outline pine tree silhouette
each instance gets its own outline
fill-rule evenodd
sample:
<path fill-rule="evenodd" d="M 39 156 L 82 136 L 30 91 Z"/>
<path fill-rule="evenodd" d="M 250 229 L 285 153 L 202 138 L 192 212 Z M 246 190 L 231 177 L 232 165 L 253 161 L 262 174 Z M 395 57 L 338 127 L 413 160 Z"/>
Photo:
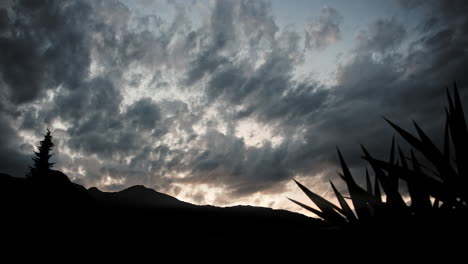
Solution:
<path fill-rule="evenodd" d="M 51 131 L 47 127 L 47 132 L 44 136 L 44 140 L 40 141 L 40 143 L 37 147 L 38 151 L 34 151 L 34 158 L 33 156 L 34 165 L 30 169 L 30 173 L 26 176 L 33 178 L 37 178 L 41 176 L 41 175 L 45 175 L 49 173 L 51 168 L 52 168 L 54 163 L 48 162 L 53 154 L 50 154 L 50 152 L 54 146 L 52 139 Z"/>

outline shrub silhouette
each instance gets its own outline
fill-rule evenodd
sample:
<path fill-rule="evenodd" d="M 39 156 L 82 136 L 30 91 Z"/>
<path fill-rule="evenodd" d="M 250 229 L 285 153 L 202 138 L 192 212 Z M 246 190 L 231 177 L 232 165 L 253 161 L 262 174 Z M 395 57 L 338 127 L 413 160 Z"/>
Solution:
<path fill-rule="evenodd" d="M 49 173 L 54 164 L 55 163 L 48 162 L 53 154 L 50 154 L 50 152 L 54 146 L 52 139 L 51 131 L 47 127 L 47 131 L 44 138 L 37 147 L 38 151 L 34 151 L 34 155 L 33 159 L 34 165 L 30 169 L 29 173 L 27 176 L 32 178 L 36 178 L 36 179 L 42 175 L 45 175 Z"/>
<path fill-rule="evenodd" d="M 443 150 L 439 150 L 434 143 L 414 121 L 417 136 L 410 133 L 390 121 L 385 119 L 412 148 L 408 156 L 398 145 L 395 149 L 395 142 L 393 138 L 388 161 L 375 158 L 362 146 L 363 158 L 371 167 L 374 173 L 374 185 L 372 185 L 371 178 L 366 169 L 366 188 L 359 186 L 355 181 L 342 155 L 338 148 L 338 154 L 342 170 L 339 174 L 346 184 L 354 211 L 332 182 L 330 182 L 340 206 L 335 205 L 310 190 L 295 180 L 302 191 L 317 205 L 318 210 L 297 201 L 290 199 L 294 203 L 312 212 L 327 222 L 338 224 L 353 222 L 365 223 L 408 219 L 433 218 L 437 216 L 456 215 L 466 214 L 468 205 L 468 132 L 459 93 L 455 83 L 452 95 L 447 88 L 448 107 L 446 109 L 446 118 Z M 399 179 L 406 183 L 411 202 L 408 206 L 398 187 Z M 423 163 L 417 159 L 415 151 L 427 160 Z M 381 199 L 384 193 L 387 200 Z"/>

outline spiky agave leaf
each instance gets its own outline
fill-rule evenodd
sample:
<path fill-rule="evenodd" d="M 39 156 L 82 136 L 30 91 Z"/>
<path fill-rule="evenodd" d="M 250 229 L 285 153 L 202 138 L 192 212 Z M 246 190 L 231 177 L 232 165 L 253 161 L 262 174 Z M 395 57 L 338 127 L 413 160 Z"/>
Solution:
<path fill-rule="evenodd" d="M 343 215 L 341 208 L 338 207 L 332 203 L 328 201 L 319 195 L 311 191 L 306 187 L 297 181 L 295 179 L 294 181 L 300 188 L 309 198 L 313 202 L 314 202 L 321 211 L 325 217 L 324 219 L 333 222 L 337 223 L 338 222 L 344 222 L 345 220 L 337 211 L 341 212 Z"/>
<path fill-rule="evenodd" d="M 447 195 L 447 190 L 449 190 L 457 196 L 461 197 L 464 201 L 468 201 L 468 191 L 467 193 L 468 182 L 466 177 L 460 177 L 451 165 L 449 159 L 443 155 L 416 123 L 415 126 L 421 139 L 418 139 L 403 129 L 387 120 L 400 134 L 404 138 L 416 149 L 427 158 L 430 162 L 438 171 L 436 174 L 444 184 L 444 186 L 441 185 L 439 181 L 433 181 L 429 175 L 425 175 L 421 178 L 422 180 L 421 184 L 428 184 L 429 190 L 434 193 L 430 194 L 440 195 L 443 194 L 445 200 L 439 197 L 444 203 L 453 203 L 453 196 Z M 400 178 L 406 177 L 406 181 L 411 173 L 409 170 L 405 170 L 404 174 L 399 175 Z M 449 103 L 451 108 L 454 108 L 453 103 Z M 449 121 L 449 125 L 455 122 L 453 121 Z M 459 148 L 457 144 L 453 144 L 458 148 Z M 451 138 L 455 138 L 453 134 Z M 404 160 L 404 156 L 402 156 L 402 160 Z M 467 150 L 462 150 L 462 152 Z"/>
<path fill-rule="evenodd" d="M 372 167 L 373 170 L 376 177 L 376 182 L 380 182 L 383 190 L 387 197 L 387 202 L 391 208 L 402 210 L 406 210 L 406 205 L 398 189 L 398 178 L 391 175 L 397 175 L 393 172 L 389 173 L 385 176 L 384 170 L 374 162 L 373 163 L 374 158 L 370 154 L 365 148 L 362 144 L 361 147 L 364 153 L 364 159 L 368 161 Z"/>
<path fill-rule="evenodd" d="M 399 146 L 398 148 L 400 159 L 400 160 L 402 167 L 407 169 L 408 167 L 407 161 L 406 160 L 406 156 L 405 156 L 403 151 Z"/>
<path fill-rule="evenodd" d="M 330 181 L 330 183 L 339 202 L 342 209 L 342 211 L 346 217 L 348 221 L 356 221 L 357 219 L 355 215 L 350 207 L 342 195 L 336 188 L 332 181 Z"/>
<path fill-rule="evenodd" d="M 371 194 L 372 196 L 373 194 L 372 189 L 372 185 L 369 174 L 368 169 L 366 166 L 366 186 L 367 192 Z"/>
<path fill-rule="evenodd" d="M 393 164 L 395 159 L 395 136 L 392 136 L 391 151 L 390 149 L 389 163 Z"/>
<path fill-rule="evenodd" d="M 327 218 L 325 214 L 320 211 L 313 208 L 309 206 L 295 200 L 290 198 L 286 198 L 288 199 L 294 203 L 313 213 L 320 217 L 321 218 L 325 220 L 327 220 Z"/>
<path fill-rule="evenodd" d="M 393 123 L 387 119 L 385 119 L 410 145 L 420 152 L 439 170 L 439 174 L 442 179 L 443 180 L 453 184 L 455 184 L 454 181 L 456 181 L 456 174 L 452 167 L 448 164 L 445 161 L 442 154 L 417 124 L 415 121 L 414 124 L 416 128 L 421 139 L 419 139 L 397 125 Z"/>
<path fill-rule="evenodd" d="M 383 204 L 382 199 L 381 193 L 378 180 L 374 173 L 374 186 L 372 186 L 371 178 L 369 172 L 368 168 L 366 166 L 366 182 L 367 192 L 373 197 L 372 204 L 376 206 L 380 206 Z"/>
<path fill-rule="evenodd" d="M 373 196 L 366 191 L 357 184 L 352 176 L 350 171 L 339 149 L 337 148 L 339 158 L 341 167 L 343 171 L 342 177 L 346 183 L 349 191 L 352 202 L 359 219 L 362 220 L 369 220 L 370 214 L 369 207 L 374 205 L 375 203 Z"/>
<path fill-rule="evenodd" d="M 450 125 L 449 123 L 450 117 L 447 107 L 446 109 L 446 118 L 444 136 L 444 156 L 445 162 L 450 164 L 450 133 L 449 129 Z"/>
<path fill-rule="evenodd" d="M 380 188 L 380 185 L 378 180 L 376 176 L 375 178 L 374 189 L 374 196 L 378 204 L 382 204 L 383 203 L 382 196 Z"/>
<path fill-rule="evenodd" d="M 424 147 L 421 141 L 417 138 L 399 126 L 395 124 L 389 120 L 387 118 L 383 117 L 385 121 L 391 125 L 407 142 L 415 148 L 419 150 L 420 149 L 424 149 Z"/>
<path fill-rule="evenodd" d="M 411 145 L 425 156 L 438 171 L 437 176 L 448 185 L 448 188 L 453 190 L 463 201 L 468 202 L 468 177 L 467 173 L 468 155 L 468 132 L 460 97 L 455 83 L 453 100 L 448 88 L 447 90 L 448 108 L 446 112 L 447 121 L 445 129 L 444 142 L 444 149 L 443 153 L 436 147 L 416 123 L 415 126 L 421 139 L 419 140 L 394 124 L 390 123 Z M 452 140 L 454 148 L 456 170 L 452 165 L 452 161 L 450 157 L 450 137 Z"/>
<path fill-rule="evenodd" d="M 451 100 L 450 92 L 448 93 L 449 103 L 449 108 L 450 118 L 449 120 L 450 130 L 454 147 L 455 156 L 456 164 L 458 172 L 461 177 L 465 182 L 465 185 L 468 177 L 468 173 L 467 169 L 468 163 L 468 131 L 467 127 L 464 113 L 459 93 L 456 84 L 454 84 L 454 104 Z"/>
<path fill-rule="evenodd" d="M 448 185 L 427 175 L 423 173 L 418 173 L 418 184 L 422 185 L 428 191 L 431 196 L 438 199 L 443 202 L 449 202 L 454 200 L 456 196 L 454 190 L 450 189 Z M 412 176 L 418 172 L 409 170 L 397 165 L 387 163 L 387 162 L 379 160 L 372 158 L 366 157 L 365 159 L 367 160 L 377 168 L 380 170 L 392 171 L 393 170 L 395 174 L 399 175 L 404 181 L 408 181 L 408 178 Z M 381 181 L 383 189 L 384 187 L 384 181 Z"/>
<path fill-rule="evenodd" d="M 393 189 L 396 193 L 398 193 L 399 185 L 399 180 L 398 175 L 396 175 L 392 172 L 387 172 L 387 179 L 389 187 Z M 390 154 L 389 161 L 390 164 L 395 164 L 395 139 L 393 136 Z M 365 155 L 370 157 L 370 154 L 363 148 L 363 151 L 368 154 Z"/>
<path fill-rule="evenodd" d="M 453 184 L 457 184 L 457 179 L 456 181 L 457 176 L 455 171 L 447 160 L 444 156 L 430 139 L 418 125 L 414 121 L 414 125 L 424 146 L 425 146 L 425 151 L 421 153 L 428 158 L 434 166 L 438 169 L 440 178 L 448 183 Z"/>
<path fill-rule="evenodd" d="M 407 184 L 412 203 L 411 206 L 415 211 L 426 211 L 431 208 L 431 204 L 430 197 L 428 191 L 424 187 L 419 178 L 422 172 L 419 166 L 419 163 L 413 151 L 411 151 L 411 157 L 413 164 L 413 169 L 416 173 L 408 175 Z"/>

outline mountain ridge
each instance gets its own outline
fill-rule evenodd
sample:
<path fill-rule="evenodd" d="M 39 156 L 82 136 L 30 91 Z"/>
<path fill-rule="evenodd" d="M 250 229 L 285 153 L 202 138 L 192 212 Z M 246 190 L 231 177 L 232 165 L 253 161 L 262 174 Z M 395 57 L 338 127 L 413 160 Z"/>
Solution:
<path fill-rule="evenodd" d="M 123 189 L 119 191 L 105 192 L 94 186 L 87 188 L 79 184 L 71 182 L 66 174 L 56 170 L 51 170 L 51 174 L 47 176 L 45 180 L 38 183 L 35 183 L 27 178 L 12 176 L 8 174 L 0 172 L 0 191 L 3 197 L 10 195 L 14 192 L 5 189 L 13 187 L 16 192 L 16 188 L 21 187 L 26 191 L 32 191 L 27 189 L 35 185 L 39 187 L 47 186 L 48 191 L 55 189 L 53 193 L 63 193 L 63 188 L 67 187 L 68 191 L 72 190 L 77 193 L 86 193 L 97 202 L 100 203 L 115 199 L 112 205 L 121 205 L 126 207 L 131 206 L 147 208 L 156 207 L 164 207 L 169 208 L 178 206 L 190 208 L 220 209 L 237 210 L 264 210 L 278 212 L 284 212 L 309 218 L 308 216 L 282 209 L 275 209 L 268 207 L 245 205 L 235 205 L 222 207 L 206 204 L 202 205 L 198 205 L 183 201 L 176 198 L 143 185 L 134 185 Z M 15 187 L 10 184 L 15 184 L 24 185 Z"/>
<path fill-rule="evenodd" d="M 53 171 L 41 179 L 20 178 L 0 173 L 0 204 L 5 215 L 11 216 L 8 220 L 11 225 L 27 229 L 29 233 L 38 231 L 28 224 L 28 219 L 34 219 L 37 225 L 53 233 L 61 230 L 68 229 L 71 223 L 76 230 L 75 234 L 87 233 L 91 232 L 102 233 L 109 237 L 115 236 L 112 230 L 118 230 L 119 234 L 138 237 L 143 234 L 162 237 L 171 240 L 181 237 L 199 238 L 203 240 L 231 240 L 236 241 L 251 238 L 266 240 L 299 237 L 308 232 L 316 233 L 325 226 L 323 221 L 292 212 L 264 207 L 240 205 L 225 207 L 218 207 L 210 205 L 196 205 L 179 200 L 171 196 L 141 185 L 135 185 L 117 192 L 104 192 L 95 187 L 87 188 L 70 181 L 66 175 L 59 171 Z"/>

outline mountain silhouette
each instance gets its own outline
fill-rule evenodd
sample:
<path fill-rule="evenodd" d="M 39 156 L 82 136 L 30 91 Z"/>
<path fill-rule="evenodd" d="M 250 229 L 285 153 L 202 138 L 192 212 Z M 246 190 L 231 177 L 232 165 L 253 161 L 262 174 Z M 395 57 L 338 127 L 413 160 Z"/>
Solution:
<path fill-rule="evenodd" d="M 290 239 L 294 236 L 298 238 L 310 232 L 315 233 L 327 227 L 324 221 L 287 211 L 261 207 L 247 206 L 218 207 L 207 205 L 200 206 L 181 201 L 173 197 L 139 185 L 133 186 L 118 192 L 104 192 L 95 187 L 87 189 L 80 185 L 71 182 L 66 175 L 59 171 L 52 170 L 46 175 L 42 175 L 40 179 L 20 178 L 0 173 L 0 204 L 9 226 L 16 227 L 12 230 L 33 234 L 62 236 L 61 231 L 73 229 L 76 236 L 92 233 L 98 233 L 108 238 L 124 236 L 139 239 L 141 235 L 172 241 L 182 237 L 205 241 L 248 241 L 257 240 L 261 241 Z"/>
<path fill-rule="evenodd" d="M 142 208 L 192 208 L 194 205 L 179 200 L 171 196 L 161 193 L 149 188 L 147 188 L 141 185 L 136 185 L 118 192 L 104 192 L 95 187 L 88 188 L 88 194 L 100 205 L 104 207 L 119 207 Z"/>
<path fill-rule="evenodd" d="M 261 255 L 260 248 L 299 248 L 319 250 L 350 249 L 360 250 L 362 246 L 379 253 L 382 249 L 395 247 L 394 241 L 399 241 L 398 247 L 404 249 L 430 241 L 447 241 L 438 248 L 446 247 L 451 250 L 463 244 L 454 243 L 453 237 L 463 237 L 467 232 L 458 226 L 467 226 L 462 222 L 458 223 L 441 220 L 436 221 L 441 228 L 434 229 L 435 225 L 417 227 L 420 223 L 395 223 L 389 222 L 382 226 L 352 224 L 340 226 L 331 224 L 326 221 L 283 210 L 250 206 L 219 207 L 207 205 L 201 206 L 188 203 L 146 187 L 138 185 L 116 192 L 104 192 L 94 187 L 87 189 L 70 181 L 66 175 L 59 171 L 51 171 L 46 175 L 42 175 L 40 179 L 20 178 L 0 173 L 0 227 L 4 241 L 9 241 L 10 245 L 19 245 L 27 241 L 27 247 L 50 248 L 49 244 L 43 242 L 45 238 L 56 246 L 64 243 L 77 247 L 118 249 L 125 250 L 136 247 L 151 248 L 156 245 L 163 245 L 174 250 L 189 247 L 202 248 L 207 245 L 228 250 L 228 245 L 237 247 L 241 246 Z"/>

